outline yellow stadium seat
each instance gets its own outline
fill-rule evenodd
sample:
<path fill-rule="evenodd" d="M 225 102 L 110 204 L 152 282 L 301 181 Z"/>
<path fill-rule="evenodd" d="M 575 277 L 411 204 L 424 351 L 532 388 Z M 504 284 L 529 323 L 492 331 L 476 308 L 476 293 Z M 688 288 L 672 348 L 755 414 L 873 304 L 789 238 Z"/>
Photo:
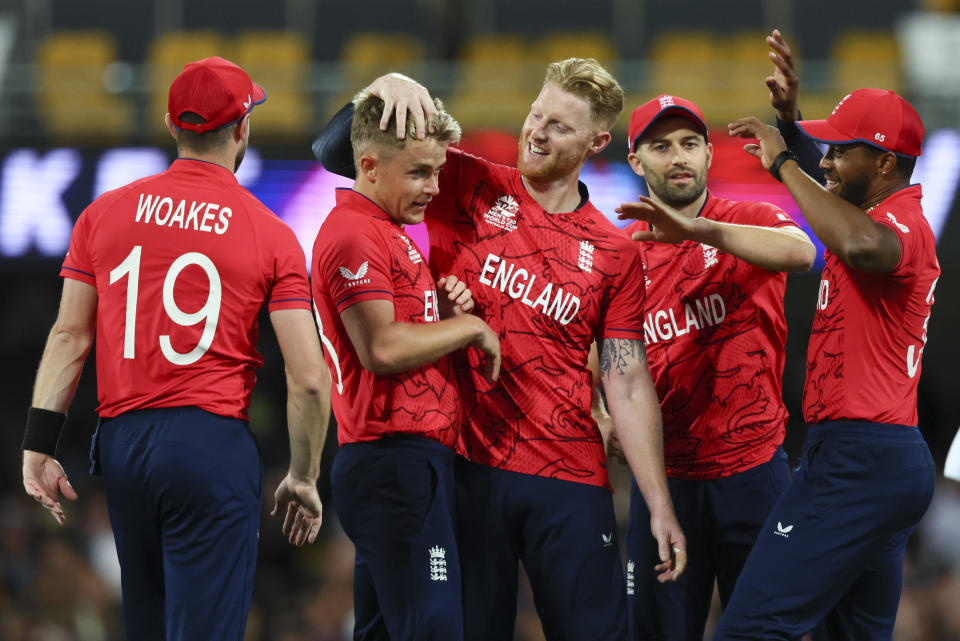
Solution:
<path fill-rule="evenodd" d="M 108 91 L 105 85 L 105 75 L 110 65 L 117 62 L 116 42 L 109 33 L 101 31 L 66 31 L 53 33 L 40 45 L 37 56 L 39 71 L 38 101 L 44 124 L 49 135 L 70 140 L 117 140 L 130 134 L 133 124 L 133 111 L 130 103 L 119 96 Z"/>
<path fill-rule="evenodd" d="M 598 32 L 575 33 L 561 32 L 554 32 L 542 38 L 539 45 L 539 57 L 546 63 L 573 57 L 586 58 L 594 58 L 608 68 L 618 60 L 618 55 L 615 47 L 608 35 Z"/>
<path fill-rule="evenodd" d="M 832 48 L 831 61 L 833 72 L 834 88 L 839 98 L 853 90 L 860 88 L 875 88 L 899 91 L 901 78 L 900 57 L 894 34 L 888 31 L 849 31 L 839 35 Z"/>
<path fill-rule="evenodd" d="M 649 54 L 651 69 L 648 86 L 653 94 L 648 99 L 660 94 L 672 94 L 691 100 L 700 107 L 708 121 L 714 120 L 711 114 L 713 92 L 720 83 L 726 82 L 726 78 L 720 75 L 724 64 L 717 60 L 717 53 L 720 48 L 714 36 L 707 31 L 677 31 L 665 33 L 656 39 L 652 45 Z"/>
<path fill-rule="evenodd" d="M 468 129 L 496 127 L 511 131 L 518 131 L 541 84 L 545 67 L 536 57 L 536 53 L 521 36 L 497 36 L 489 35 L 475 38 L 466 44 L 460 56 L 458 84 L 449 106 L 452 114 Z"/>
<path fill-rule="evenodd" d="M 264 88 L 267 94 L 267 102 L 255 109 L 252 124 L 257 139 L 262 141 L 264 137 L 277 138 L 296 138 L 312 131 L 311 107 L 305 92 L 309 78 L 310 48 L 306 41 L 298 34 L 286 31 L 249 31 L 239 33 L 234 45 L 235 62 L 246 70 L 252 79 Z"/>
<path fill-rule="evenodd" d="M 214 31 L 177 31 L 161 34 L 155 38 L 148 49 L 147 60 L 150 96 L 146 118 L 146 127 L 149 134 L 165 139 L 169 136 L 163 122 L 163 118 L 167 111 L 169 87 L 174 79 L 188 62 L 212 56 L 220 56 L 232 60 L 232 54 L 221 35 Z"/>
<path fill-rule="evenodd" d="M 359 32 L 351 35 L 345 42 L 341 51 L 340 60 L 343 77 L 343 89 L 330 99 L 325 116 L 330 116 L 351 100 L 358 91 L 383 74 L 395 71 L 417 78 L 419 69 L 425 58 L 425 50 L 422 41 L 413 35 L 393 33 L 367 32 Z"/>

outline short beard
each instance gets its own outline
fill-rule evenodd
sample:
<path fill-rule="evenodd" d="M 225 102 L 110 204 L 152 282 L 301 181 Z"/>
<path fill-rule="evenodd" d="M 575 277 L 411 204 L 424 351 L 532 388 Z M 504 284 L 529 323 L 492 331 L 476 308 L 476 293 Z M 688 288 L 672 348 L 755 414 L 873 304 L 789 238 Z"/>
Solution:
<path fill-rule="evenodd" d="M 687 206 L 697 200 L 702 194 L 706 186 L 706 172 L 695 175 L 694 182 L 687 187 L 677 188 L 670 185 L 667 179 L 652 171 L 641 163 L 649 190 L 670 207 L 677 209 Z"/>
<path fill-rule="evenodd" d="M 549 183 L 563 178 L 574 172 L 583 162 L 588 154 L 585 149 L 582 154 L 571 153 L 554 158 L 551 162 L 539 168 L 535 169 L 526 166 L 523 159 L 524 146 L 529 142 L 521 139 L 517 160 L 517 167 L 523 177 L 528 180 L 535 183 Z"/>
<path fill-rule="evenodd" d="M 869 177 L 865 173 L 844 181 L 836 194 L 842 199 L 858 207 L 862 207 L 866 199 L 866 195 L 870 185 Z"/>

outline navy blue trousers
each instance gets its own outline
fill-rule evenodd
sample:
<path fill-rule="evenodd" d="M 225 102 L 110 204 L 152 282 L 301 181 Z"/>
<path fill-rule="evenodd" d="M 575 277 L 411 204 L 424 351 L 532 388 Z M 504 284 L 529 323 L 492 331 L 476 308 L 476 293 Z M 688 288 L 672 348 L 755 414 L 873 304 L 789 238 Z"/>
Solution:
<path fill-rule="evenodd" d="M 91 451 L 94 473 L 102 472 L 110 518 L 122 572 L 123 608 L 127 639 L 141 641 L 243 641 L 252 594 L 257 553 L 262 485 L 262 470 L 257 445 L 245 421 L 218 416 L 191 406 L 132 412 L 100 422 Z"/>
<path fill-rule="evenodd" d="M 611 494 L 607 488 L 495 469 L 458 458 L 456 503 L 459 544 L 464 579 L 463 592 L 465 639 L 469 641 L 509 641 L 514 635 L 517 602 L 518 562 L 522 561 L 532 587 L 535 604 L 547 641 L 623 641 L 627 635 L 625 604 L 616 522 Z"/>
<path fill-rule="evenodd" d="M 346 444 L 339 449 L 333 465 L 331 479 L 334 504 L 342 527 L 356 547 L 354 586 L 355 618 L 354 638 L 358 641 L 459 641 L 462 636 L 461 578 L 454 524 L 454 452 L 438 442 L 412 436 L 395 436 L 374 441 Z"/>
<path fill-rule="evenodd" d="M 735 639 L 794 640 L 817 627 L 817 637 L 879 641 L 891 639 L 902 583 L 902 565 L 907 540 L 932 500 L 935 478 L 934 461 L 917 427 L 846 421 L 811 426 L 797 472 L 765 523 L 737 583 L 714 637 L 715 641 Z"/>
<path fill-rule="evenodd" d="M 630 524 L 627 540 L 627 604 L 631 639 L 635 641 L 702 641 L 716 581 L 723 606 L 728 602 L 737 579 L 757 536 L 775 503 L 790 480 L 789 462 L 781 447 L 770 461 L 729 477 L 707 480 L 688 480 L 668 478 L 668 485 L 675 511 L 687 541 L 688 566 L 676 582 L 658 583 L 654 567 L 660 562 L 657 543 L 650 530 L 650 513 L 635 482 L 632 486 Z"/>

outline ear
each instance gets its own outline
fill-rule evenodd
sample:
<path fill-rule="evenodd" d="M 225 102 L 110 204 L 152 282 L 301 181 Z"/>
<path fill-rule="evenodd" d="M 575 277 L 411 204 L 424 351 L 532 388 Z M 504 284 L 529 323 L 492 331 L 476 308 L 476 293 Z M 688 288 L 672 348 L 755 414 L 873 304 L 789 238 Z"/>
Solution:
<path fill-rule="evenodd" d="M 712 143 L 706 142 L 707 152 L 707 157 L 706 168 L 708 169 L 712 166 L 713 147 Z"/>
<path fill-rule="evenodd" d="M 604 131 L 594 135 L 591 141 L 589 149 L 589 154 L 594 155 L 601 152 L 610 142 L 612 138 L 610 132 Z"/>
<path fill-rule="evenodd" d="M 175 141 L 177 140 L 177 128 L 173 123 L 169 113 L 165 113 L 164 122 L 166 127 Z"/>
<path fill-rule="evenodd" d="M 881 176 L 889 176 L 895 171 L 898 160 L 895 154 L 891 152 L 886 152 L 877 156 L 876 165 L 876 169 Z"/>
<path fill-rule="evenodd" d="M 380 161 L 376 154 L 368 151 L 361 156 L 359 164 L 360 173 L 371 183 L 375 183 L 378 177 Z"/>
<path fill-rule="evenodd" d="M 248 112 L 240 121 L 234 131 L 234 138 L 236 142 L 241 142 L 248 139 L 250 126 L 249 123 L 250 114 Z"/>
<path fill-rule="evenodd" d="M 638 154 L 632 151 L 627 158 L 630 165 L 634 172 L 639 176 L 643 177 L 645 174 L 641 163 Z"/>

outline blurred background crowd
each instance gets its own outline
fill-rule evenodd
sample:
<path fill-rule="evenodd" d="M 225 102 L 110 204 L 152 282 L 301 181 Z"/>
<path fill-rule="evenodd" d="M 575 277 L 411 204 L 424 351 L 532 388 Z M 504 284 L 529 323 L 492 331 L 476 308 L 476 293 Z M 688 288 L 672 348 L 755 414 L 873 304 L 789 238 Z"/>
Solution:
<path fill-rule="evenodd" d="M 956 367 L 960 349 L 954 330 L 960 323 L 960 217 L 957 200 L 960 159 L 960 3 L 956 0 L 580 0 L 336 0 L 0 0 L 0 344 L 3 356 L 0 454 L 0 641 L 111 641 L 123 639 L 119 602 L 119 572 L 100 479 L 88 475 L 87 449 L 96 424 L 93 356 L 89 359 L 58 452 L 81 499 L 65 507 L 69 523 L 63 528 L 24 494 L 20 482 L 19 444 L 35 368 L 59 301 L 59 269 L 73 221 L 88 202 L 107 189 L 165 168 L 174 151 L 162 122 L 169 83 L 187 61 L 218 54 L 240 63 L 267 92 L 269 100 L 254 111 L 251 146 L 239 180 L 294 227 L 308 251 L 340 179 L 327 174 L 310 158 L 310 142 L 328 118 L 358 90 L 384 71 L 401 70 L 427 84 L 463 124 L 464 148 L 512 164 L 519 127 L 538 90 L 546 62 L 571 56 L 594 56 L 610 67 L 628 94 L 612 145 L 583 174 L 596 204 L 606 213 L 644 188 L 624 163 L 628 111 L 662 92 L 696 100 L 707 117 L 717 152 L 708 185 L 718 193 L 741 199 L 769 200 L 796 214 L 785 192 L 725 135 L 725 123 L 744 114 L 773 119 L 762 78 L 770 72 L 763 35 L 780 27 L 801 60 L 801 109 L 806 117 L 823 118 L 845 93 L 860 86 L 896 89 L 918 108 L 928 132 L 915 180 L 924 183 L 924 208 L 936 233 L 942 270 L 920 382 L 920 426 L 940 466 L 960 422 Z M 267 492 L 249 641 L 337 641 L 351 638 L 353 550 L 338 526 L 324 477 L 325 521 L 317 544 L 293 550 L 280 535 L 280 522 L 269 518 L 273 489 L 287 466 L 283 370 L 269 323 L 262 322 L 261 350 L 266 360 L 253 400 L 250 424 L 261 446 Z M 909 545 L 897 641 L 958 641 L 960 633 L 960 484 L 940 478 L 933 505 Z M 819 280 L 819 265 L 807 274 L 790 274 L 786 303 L 789 333 L 784 391 L 791 414 L 786 449 L 795 459 L 806 434 L 799 412 L 806 344 Z M 517 641 L 543 639 L 528 591 L 521 592 Z M 623 535 L 629 497 L 626 467 L 611 465 Z M 327 441 L 324 468 L 328 475 L 336 438 Z"/>

